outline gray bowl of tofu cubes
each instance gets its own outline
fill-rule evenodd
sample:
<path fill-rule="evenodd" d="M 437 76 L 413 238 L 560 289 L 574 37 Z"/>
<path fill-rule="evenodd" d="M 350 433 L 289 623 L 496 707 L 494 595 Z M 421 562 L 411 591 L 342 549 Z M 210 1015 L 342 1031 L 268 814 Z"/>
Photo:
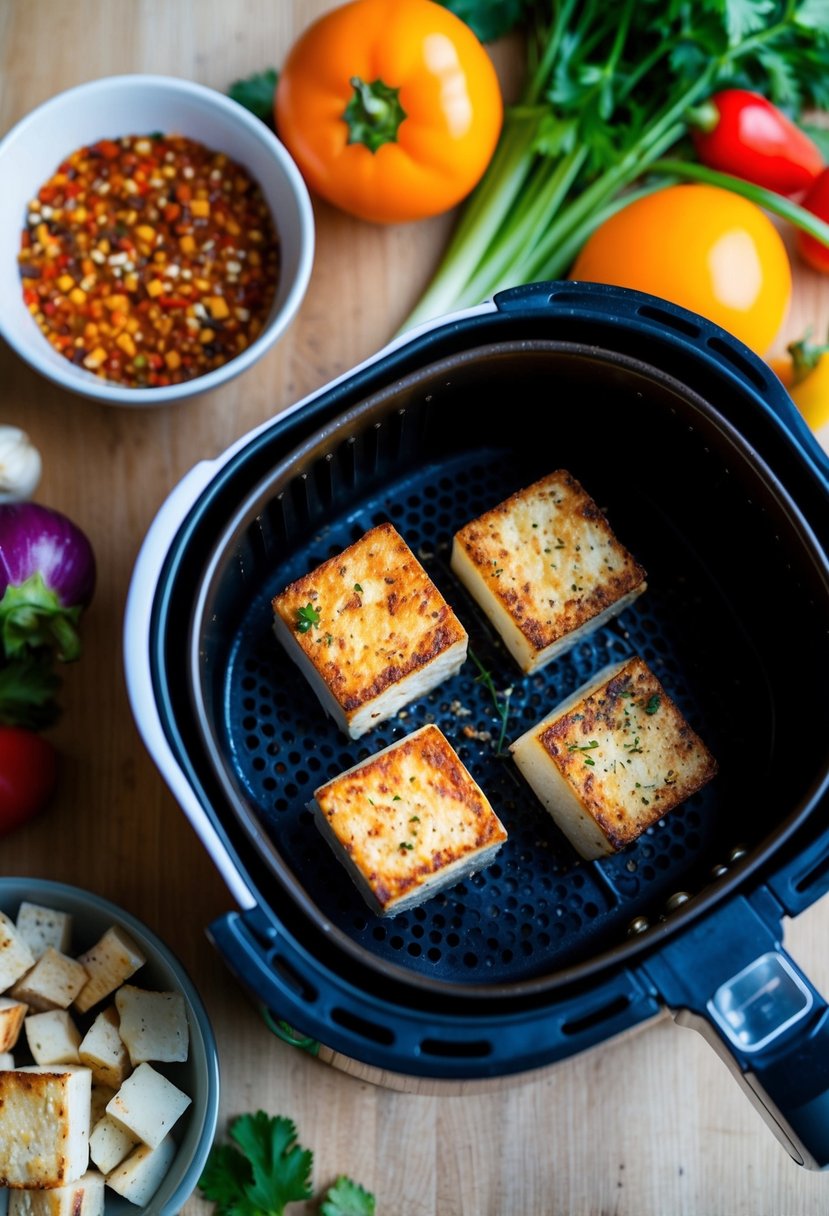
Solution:
<path fill-rule="evenodd" d="M 215 1040 L 204 1006 L 188 975 L 168 948 L 136 918 L 98 895 L 64 884 L 31 878 L 1 878 L 0 883 L 0 1186 L 0 1212 L 13 1216 L 114 1216 L 141 1211 L 149 1216 L 173 1216 L 195 1189 L 215 1134 L 218 1112 L 219 1076 Z"/>

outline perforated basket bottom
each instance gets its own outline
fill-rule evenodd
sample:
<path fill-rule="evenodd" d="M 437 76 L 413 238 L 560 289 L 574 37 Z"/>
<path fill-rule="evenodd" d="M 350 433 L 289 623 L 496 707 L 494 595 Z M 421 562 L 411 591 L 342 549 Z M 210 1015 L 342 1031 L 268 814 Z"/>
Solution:
<path fill-rule="evenodd" d="M 622 939 L 636 915 L 658 916 L 672 893 L 704 887 L 726 851 L 758 830 L 744 771 L 732 771 L 729 756 L 754 756 L 753 778 L 761 789 L 764 773 L 756 758 L 771 755 L 771 741 L 758 736 L 771 719 L 761 668 L 736 617 L 698 556 L 653 504 L 631 491 L 615 496 L 610 525 L 648 571 L 648 590 L 628 611 L 539 673 L 525 678 L 449 568 L 451 537 L 459 527 L 526 483 L 526 473 L 502 450 L 469 453 L 407 473 L 330 525 L 275 569 L 252 601 L 235 638 L 225 682 L 223 739 L 228 765 L 282 858 L 324 917 L 377 958 L 444 981 L 492 984 L 539 976 Z M 502 708 L 509 688 L 507 724 L 472 658 L 459 674 L 357 742 L 346 739 L 325 715 L 307 683 L 273 637 L 270 598 L 285 585 L 352 543 L 367 529 L 389 518 L 404 536 L 469 631 L 471 651 L 490 674 Z M 636 653 L 646 661 L 720 761 L 720 775 L 621 853 L 601 862 L 584 862 L 571 850 L 504 750 L 602 666 Z M 417 908 L 383 920 L 370 912 L 314 824 L 306 805 L 319 785 L 427 722 L 438 723 L 490 800 L 510 836 L 493 863 Z M 748 740 L 748 717 L 732 713 L 735 703 L 755 706 Z"/>

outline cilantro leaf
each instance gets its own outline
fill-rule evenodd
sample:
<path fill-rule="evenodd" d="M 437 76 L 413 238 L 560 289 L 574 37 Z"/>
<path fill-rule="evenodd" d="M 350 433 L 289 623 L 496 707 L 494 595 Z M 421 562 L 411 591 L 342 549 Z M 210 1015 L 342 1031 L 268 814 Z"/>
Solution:
<path fill-rule="evenodd" d="M 510 32 L 524 20 L 527 10 L 531 5 L 525 0 L 438 0 L 446 7 L 467 24 L 482 42 L 494 41 Z"/>
<path fill-rule="evenodd" d="M 310 1177 L 313 1159 L 312 1152 L 296 1144 L 297 1129 L 293 1121 L 283 1117 L 272 1118 L 260 1110 L 255 1115 L 244 1115 L 236 1119 L 230 1129 L 230 1134 L 250 1161 L 253 1173 L 253 1186 L 246 1189 L 249 1198 L 259 1203 L 263 1212 L 280 1214 L 288 1202 L 311 1198 Z"/>
<path fill-rule="evenodd" d="M 375 1216 L 375 1196 L 344 1175 L 340 1175 L 328 1190 L 321 1206 L 321 1216 Z"/>
<path fill-rule="evenodd" d="M 277 72 L 270 68 L 234 82 L 228 88 L 228 95 L 272 128 L 274 124 L 274 95 L 278 77 Z"/>
<path fill-rule="evenodd" d="M 199 1183 L 200 1188 L 206 1197 L 217 1204 L 218 1216 L 282 1216 L 288 1203 L 309 1199 L 312 1193 L 310 1178 L 313 1160 L 312 1152 L 296 1144 L 296 1124 L 284 1117 L 269 1117 L 263 1110 L 235 1118 L 228 1131 L 238 1147 L 220 1146 L 212 1149 Z"/>
<path fill-rule="evenodd" d="M 219 1216 L 253 1216 L 254 1210 L 247 1203 L 245 1192 L 251 1178 L 250 1165 L 244 1156 L 234 1147 L 225 1145 L 212 1147 L 198 1184 L 205 1197 L 215 1203 Z"/>

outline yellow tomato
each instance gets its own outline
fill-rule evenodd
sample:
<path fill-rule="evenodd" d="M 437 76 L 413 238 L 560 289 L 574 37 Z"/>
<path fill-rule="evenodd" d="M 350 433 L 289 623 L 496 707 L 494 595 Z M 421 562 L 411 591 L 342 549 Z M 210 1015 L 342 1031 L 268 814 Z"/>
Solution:
<path fill-rule="evenodd" d="M 809 371 L 802 379 L 796 380 L 792 359 L 790 355 L 781 356 L 770 360 L 770 365 L 780 378 L 809 426 L 816 432 L 829 423 L 829 355 L 824 354 L 818 360 L 813 370 Z"/>
<path fill-rule="evenodd" d="M 718 187 L 695 183 L 671 186 L 636 200 L 606 220 L 586 242 L 571 271 L 571 278 L 609 283 L 644 291 L 680 305 L 720 325 L 761 355 L 768 350 L 782 325 L 791 299 L 792 278 L 789 258 L 782 238 L 765 212 L 747 199 Z"/>

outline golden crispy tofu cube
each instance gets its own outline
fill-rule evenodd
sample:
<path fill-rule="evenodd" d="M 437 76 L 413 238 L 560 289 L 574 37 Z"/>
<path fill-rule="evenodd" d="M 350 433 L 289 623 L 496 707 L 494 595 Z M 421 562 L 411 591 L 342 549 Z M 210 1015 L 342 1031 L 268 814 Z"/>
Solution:
<path fill-rule="evenodd" d="M 80 1178 L 87 1171 L 91 1085 L 91 1072 L 86 1068 L 74 1066 L 39 1066 L 35 1065 L 0 1073 L 0 1185 L 16 1188 L 44 1188 L 60 1186 Z"/>
<path fill-rule="evenodd" d="M 189 1030 L 184 998 L 181 993 L 148 991 L 126 983 L 116 993 L 115 1002 L 120 1020 L 119 1034 L 129 1054 L 130 1062 L 134 1065 L 144 1062 L 182 1062 L 187 1060 L 189 1045 Z"/>
<path fill-rule="evenodd" d="M 380 524 L 342 552 L 287 587 L 272 600 L 275 635 L 309 681 L 323 707 L 344 733 L 355 739 L 398 712 L 404 706 L 458 672 L 466 658 L 468 637 L 457 617 L 402 537 L 391 524 Z"/>
<path fill-rule="evenodd" d="M 177 1147 L 171 1136 L 167 1135 L 154 1149 L 144 1144 L 137 1146 L 130 1155 L 107 1176 L 107 1186 L 120 1195 L 140 1207 L 146 1207 L 167 1173 L 176 1155 Z"/>
<path fill-rule="evenodd" d="M 536 671 L 623 610 L 646 589 L 645 571 L 617 539 L 603 513 L 575 478 L 565 470 L 558 470 L 515 494 L 460 529 L 454 536 L 451 568 L 479 604 L 524 673 Z"/>
<path fill-rule="evenodd" d="M 8 916 L 0 911 L 0 992 L 5 992 L 34 965 L 35 958 L 29 946 Z"/>
<path fill-rule="evenodd" d="M 557 708 L 552 714 L 513 743 L 510 750 L 520 771 L 576 850 L 587 860 L 609 855 L 631 844 L 648 828 L 709 781 L 717 771 L 716 761 L 643 660 L 637 657 L 605 668 Z"/>
<path fill-rule="evenodd" d="M 320 829 L 372 910 L 384 916 L 419 903 L 491 861 L 508 834 L 485 796 L 441 731 L 431 723 L 368 758 L 317 789 L 310 806 Z"/>
<path fill-rule="evenodd" d="M 43 953 L 31 969 L 14 984 L 10 995 L 25 1002 L 32 1010 L 43 1011 L 68 1007 L 88 981 L 87 972 L 81 963 L 49 946 Z"/>
<path fill-rule="evenodd" d="M 28 1009 L 28 1005 L 11 997 L 0 997 L 0 1052 L 7 1052 L 16 1046 Z"/>
<path fill-rule="evenodd" d="M 107 1104 L 106 1113 L 128 1132 L 151 1148 L 157 1147 L 193 1100 L 149 1064 L 141 1063 L 121 1086 L 112 1100 Z"/>
<path fill-rule="evenodd" d="M 80 1032 L 68 1011 L 63 1009 L 57 1009 L 31 1015 L 25 1019 L 25 1031 L 30 1050 L 36 1063 L 41 1065 L 80 1064 L 78 1049 L 81 1039 Z"/>
<path fill-rule="evenodd" d="M 37 1190 L 15 1190 L 10 1193 L 8 1216 L 104 1216 L 105 1206 L 105 1179 L 100 1172 L 89 1170 L 78 1180 L 56 1188 Z"/>
<path fill-rule="evenodd" d="M 123 1082 L 132 1070 L 127 1048 L 120 1035 L 119 1017 L 116 1007 L 112 1005 L 107 1007 L 98 1014 L 79 1045 L 79 1061 L 92 1069 L 93 1081 L 97 1084 L 111 1086 L 117 1089 Z"/>
<path fill-rule="evenodd" d="M 75 1007 L 81 1012 L 86 1012 L 116 989 L 129 978 L 146 962 L 146 958 L 130 935 L 123 929 L 117 926 L 111 926 L 96 944 L 78 958 L 90 977 L 75 1000 Z"/>
<path fill-rule="evenodd" d="M 49 946 L 66 955 L 70 948 L 72 925 L 72 916 L 68 913 L 44 907 L 24 900 L 20 905 L 16 921 L 17 931 L 30 947 L 35 959 L 39 958 Z"/>

